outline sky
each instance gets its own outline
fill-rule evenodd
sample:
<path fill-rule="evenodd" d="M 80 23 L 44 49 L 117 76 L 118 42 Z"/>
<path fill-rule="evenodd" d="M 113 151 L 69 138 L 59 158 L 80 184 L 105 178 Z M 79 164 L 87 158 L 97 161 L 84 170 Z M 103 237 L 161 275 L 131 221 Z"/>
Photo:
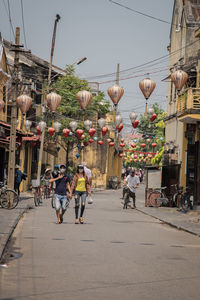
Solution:
<path fill-rule="evenodd" d="M 48 61 L 49 62 L 52 35 L 54 22 L 56 14 L 60 14 L 61 19 L 57 27 L 57 33 L 53 64 L 63 68 L 68 64 L 72 64 L 86 55 L 87 60 L 81 64 L 75 67 L 76 75 L 82 78 L 89 78 L 88 81 L 100 83 L 100 90 L 104 91 L 108 100 L 107 91 L 108 87 L 112 86 L 116 77 L 117 64 L 120 63 L 120 80 L 119 85 L 123 87 L 125 92 L 118 106 L 118 110 L 122 116 L 127 129 L 130 130 L 131 126 L 129 118 L 129 113 L 134 111 L 139 114 L 144 113 L 145 104 L 145 100 L 139 88 L 139 81 L 145 78 L 149 72 L 150 78 L 156 81 L 156 88 L 148 101 L 149 108 L 154 102 L 158 102 L 164 109 L 166 108 L 167 82 L 160 81 L 168 75 L 168 58 L 151 65 L 138 68 L 138 66 L 168 54 L 167 46 L 169 45 L 170 24 L 165 23 L 137 14 L 132 11 L 115 4 L 108 0 L 22 0 L 23 6 L 25 28 L 27 47 L 34 54 Z M 173 0 L 115 0 L 119 3 L 130 8 L 161 19 L 171 22 L 173 6 Z M 10 41 L 14 41 L 8 17 L 8 1 L 10 4 L 10 10 L 13 27 L 20 26 L 21 30 L 21 42 L 24 42 L 21 4 L 21 0 L 0 0 L 0 31 L 3 38 Z M 109 74 L 114 73 L 110 76 L 94 77 L 96 76 Z M 131 68 L 129 71 L 123 71 Z"/>

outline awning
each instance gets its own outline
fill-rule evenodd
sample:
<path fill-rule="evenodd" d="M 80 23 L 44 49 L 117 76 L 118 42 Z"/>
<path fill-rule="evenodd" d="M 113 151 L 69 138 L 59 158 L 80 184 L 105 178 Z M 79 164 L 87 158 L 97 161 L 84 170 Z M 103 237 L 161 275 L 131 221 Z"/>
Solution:
<path fill-rule="evenodd" d="M 22 141 L 31 141 L 29 142 L 33 141 L 32 142 L 40 141 L 40 136 L 38 135 L 36 136 L 30 136 L 22 137 Z"/>
<path fill-rule="evenodd" d="M 0 137 L 0 147 L 2 145 L 6 146 L 7 144 L 9 147 L 10 141 L 8 138 L 4 138 Z M 18 142 L 16 142 L 16 146 L 19 147 L 21 144 Z"/>
<path fill-rule="evenodd" d="M 200 121 L 200 114 L 186 114 L 186 115 L 179 117 L 178 118 L 179 121 L 186 123 L 193 124 L 191 123 L 195 124 Z"/>
<path fill-rule="evenodd" d="M 8 128 L 10 131 L 11 126 L 12 125 L 1 121 L 0 122 L 0 126 L 2 126 Z M 27 134 L 25 134 L 22 130 L 16 129 L 16 133 L 24 136 L 27 136 Z M 29 136 L 33 136 L 33 133 L 29 132 L 28 134 Z"/>

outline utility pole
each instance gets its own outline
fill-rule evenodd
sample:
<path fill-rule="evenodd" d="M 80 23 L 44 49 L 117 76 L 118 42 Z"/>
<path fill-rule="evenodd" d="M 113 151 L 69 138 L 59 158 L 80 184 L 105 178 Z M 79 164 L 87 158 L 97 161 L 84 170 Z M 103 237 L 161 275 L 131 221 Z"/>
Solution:
<path fill-rule="evenodd" d="M 10 136 L 9 153 L 8 174 L 8 184 L 9 188 L 14 189 L 15 166 L 16 138 L 16 132 L 17 112 L 17 108 L 16 99 L 18 95 L 18 85 L 19 81 L 18 79 L 19 59 L 19 55 L 20 47 L 23 47 L 19 45 L 20 39 L 20 29 L 18 26 L 16 29 L 15 44 L 11 46 L 13 47 L 12 52 L 13 50 L 15 54 L 14 57 L 14 78 L 12 82 L 14 89 L 12 97 L 11 112 L 11 123 Z"/>
<path fill-rule="evenodd" d="M 56 17 L 54 24 L 54 28 L 53 32 L 51 48 L 50 61 L 49 65 L 48 82 L 47 93 L 49 92 L 49 88 L 51 83 L 51 77 L 52 65 L 54 52 L 55 44 L 56 34 L 57 24 L 61 18 L 59 14 L 57 14 Z M 43 153 L 44 141 L 45 133 L 45 129 L 42 131 L 40 144 L 39 159 L 38 164 L 37 177 L 37 181 L 40 182 L 41 171 L 42 161 Z"/>

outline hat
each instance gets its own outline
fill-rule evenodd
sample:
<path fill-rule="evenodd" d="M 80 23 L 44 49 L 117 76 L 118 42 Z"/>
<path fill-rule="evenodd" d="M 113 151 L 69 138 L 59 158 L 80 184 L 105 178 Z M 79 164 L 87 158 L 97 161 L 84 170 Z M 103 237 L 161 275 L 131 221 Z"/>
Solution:
<path fill-rule="evenodd" d="M 46 170 L 45 168 L 45 173 L 51 171 L 51 168 L 47 168 Z"/>
<path fill-rule="evenodd" d="M 60 167 L 60 168 L 64 167 L 62 168 L 66 168 L 66 165 L 65 164 L 61 164 Z"/>
<path fill-rule="evenodd" d="M 15 167 L 17 169 L 21 168 L 20 167 L 20 166 L 16 164 Z"/>
<path fill-rule="evenodd" d="M 78 168 L 84 168 L 84 165 L 80 164 L 79 166 L 78 164 Z"/>

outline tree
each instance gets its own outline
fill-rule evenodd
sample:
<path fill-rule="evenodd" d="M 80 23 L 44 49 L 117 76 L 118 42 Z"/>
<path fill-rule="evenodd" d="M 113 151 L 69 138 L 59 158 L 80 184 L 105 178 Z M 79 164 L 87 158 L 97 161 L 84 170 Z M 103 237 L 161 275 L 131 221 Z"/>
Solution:
<path fill-rule="evenodd" d="M 81 79 L 76 76 L 73 66 L 67 66 L 66 71 L 66 75 L 58 78 L 56 82 L 51 85 L 51 90 L 59 94 L 62 98 L 61 103 L 57 111 L 57 119 L 62 125 L 58 134 L 61 136 L 61 140 L 58 141 L 62 147 L 66 152 L 66 162 L 68 165 L 68 159 L 69 151 L 78 146 L 80 151 L 82 148 L 80 142 L 75 134 L 66 138 L 63 136 L 62 131 L 65 128 L 69 128 L 69 124 L 72 120 L 76 120 L 78 123 L 78 128 L 84 129 L 83 124 L 83 115 L 85 118 L 104 117 L 110 110 L 110 105 L 109 101 L 105 100 L 105 96 L 103 92 L 98 92 L 96 96 L 94 96 L 85 111 L 81 109 L 80 105 L 76 98 L 77 93 L 81 90 L 86 90 L 90 91 L 90 89 L 87 81 Z M 89 139 L 89 135 L 85 132 L 85 138 L 81 141 L 86 143 Z"/>

